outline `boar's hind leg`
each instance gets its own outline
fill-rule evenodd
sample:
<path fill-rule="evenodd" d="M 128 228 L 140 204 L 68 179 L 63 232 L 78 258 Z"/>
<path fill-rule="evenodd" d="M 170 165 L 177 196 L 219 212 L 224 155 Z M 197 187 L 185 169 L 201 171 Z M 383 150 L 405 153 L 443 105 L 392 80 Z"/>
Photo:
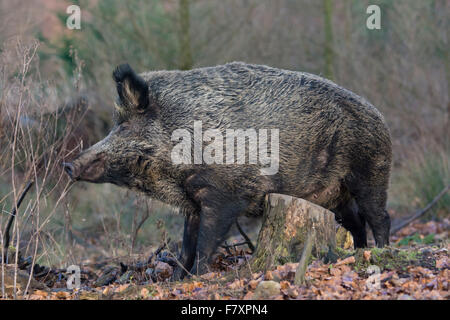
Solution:
<path fill-rule="evenodd" d="M 352 198 L 344 204 L 332 211 L 336 213 L 336 220 L 346 229 L 351 232 L 354 242 L 355 249 L 367 247 L 367 242 L 366 227 L 365 229 L 366 222 L 363 216 L 360 215 L 358 206 L 354 198 Z"/>
<path fill-rule="evenodd" d="M 381 248 L 382 247 L 389 244 L 390 218 L 386 210 L 386 205 L 387 197 L 386 186 L 379 187 L 369 186 L 361 186 L 356 192 L 355 198 L 359 208 L 359 212 L 367 221 L 373 233 L 377 246 Z"/>
<path fill-rule="evenodd" d="M 184 276 L 192 267 L 193 266 L 196 254 L 197 241 L 198 235 L 200 218 L 198 212 L 186 215 L 185 220 L 183 238 L 181 252 L 178 258 L 178 262 L 184 267 L 179 266 L 175 269 L 172 278 L 174 281 L 181 280 Z"/>

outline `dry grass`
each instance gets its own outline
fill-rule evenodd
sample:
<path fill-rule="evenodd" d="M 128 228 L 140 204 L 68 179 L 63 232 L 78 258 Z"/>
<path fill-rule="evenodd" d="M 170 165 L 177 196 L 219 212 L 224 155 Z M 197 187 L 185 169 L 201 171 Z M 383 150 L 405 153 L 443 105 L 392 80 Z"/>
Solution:
<path fill-rule="evenodd" d="M 66 47 L 72 69 L 70 74 L 64 71 L 63 57 L 50 53 L 49 47 L 33 39 L 32 30 L 41 26 L 35 21 L 23 19 L 30 16 L 27 11 L 0 0 L 0 25 L 0 234 L 2 242 L 7 220 L 22 190 L 28 181 L 33 180 L 35 184 L 18 211 L 12 230 L 13 259 L 17 261 L 19 253 L 32 257 L 33 262 L 51 266 L 90 263 L 103 259 L 135 258 L 137 253 L 145 254 L 158 244 L 166 232 L 175 240 L 181 239 L 182 217 L 172 214 L 171 208 L 111 185 L 71 185 L 59 164 L 101 138 L 108 131 L 109 115 L 104 116 L 105 108 L 114 98 L 110 74 L 115 65 L 128 59 L 138 70 L 175 68 L 177 64 L 176 22 L 173 18 L 174 2 L 161 7 L 157 1 L 145 3 L 152 11 L 152 19 L 146 19 L 145 10 L 134 10 L 145 2 L 134 1 L 126 8 L 128 15 L 116 20 L 123 28 L 110 23 L 114 7 L 102 8 L 89 4 L 92 27 L 86 24 L 83 30 L 70 40 L 79 51 Z M 449 180 L 449 93 L 450 66 L 448 56 L 448 20 L 445 15 L 448 10 L 448 3 L 441 1 L 399 0 L 391 3 L 381 1 L 388 12 L 382 33 L 369 33 L 364 29 L 366 1 L 334 3 L 332 13 L 333 35 L 331 64 L 335 82 L 366 97 L 381 110 L 389 124 L 393 139 L 395 162 L 391 182 L 389 207 L 396 217 L 426 205 Z M 237 60 L 320 74 L 324 73 L 322 8 L 319 1 L 306 0 L 302 2 L 259 0 L 244 2 L 199 0 L 191 5 L 191 46 L 194 66 L 212 65 Z M 445 218 L 450 212 L 450 196 L 446 195 L 427 218 Z M 16 33 L 15 21 L 26 21 L 20 31 Z M 157 222 L 162 219 L 166 228 L 158 229 Z M 101 41 L 98 32 L 107 38 L 116 41 Z"/>
<path fill-rule="evenodd" d="M 0 218 L 0 232 L 3 258 L 3 243 L 5 227 L 13 208 L 18 212 L 13 224 L 8 263 L 16 263 L 20 257 L 32 257 L 33 265 L 37 263 L 52 266 L 79 264 L 98 257 L 115 259 L 120 256 L 129 256 L 134 252 L 140 251 L 142 242 L 139 234 L 144 228 L 146 234 L 154 234 L 144 243 L 157 243 L 160 234 L 152 224 L 143 224 L 148 220 L 158 220 L 153 213 L 170 210 L 143 197 L 109 186 L 82 185 L 74 188 L 62 170 L 61 161 L 72 157 L 87 146 L 84 131 L 89 131 L 90 119 L 86 118 L 90 111 L 85 97 L 64 103 L 56 87 L 40 79 L 38 60 L 36 54 L 40 44 L 36 41 L 24 42 L 17 38 L 10 41 L 0 56 L 0 95 L 0 132 L 1 136 L 0 173 L 0 207 L 2 211 Z M 80 97 L 81 67 L 80 63 L 73 81 L 67 81 L 73 84 L 73 88 L 65 88 L 64 94 L 72 89 L 72 96 Z M 33 186 L 19 209 L 16 206 L 18 198 L 28 181 L 34 181 Z M 71 198 L 65 197 L 71 190 Z M 3 285 L 2 294 L 6 293 Z"/>

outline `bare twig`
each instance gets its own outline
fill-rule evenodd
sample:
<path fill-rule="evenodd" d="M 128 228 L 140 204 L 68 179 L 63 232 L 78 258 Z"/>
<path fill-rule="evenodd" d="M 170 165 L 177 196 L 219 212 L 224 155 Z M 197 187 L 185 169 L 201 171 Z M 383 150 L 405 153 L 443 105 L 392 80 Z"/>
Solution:
<path fill-rule="evenodd" d="M 249 247 L 252 254 L 255 250 L 255 247 L 248 236 L 247 235 L 243 230 L 238 222 L 237 218 L 236 220 L 236 225 L 238 230 L 244 238 L 246 243 Z"/>
<path fill-rule="evenodd" d="M 130 254 L 133 252 L 137 240 L 138 234 L 141 228 L 150 215 L 150 211 L 148 203 L 148 201 L 145 201 L 146 209 L 141 218 L 138 222 L 137 220 L 138 216 L 138 211 L 136 210 L 133 216 L 132 237 L 131 247 Z"/>
<path fill-rule="evenodd" d="M 391 229 L 390 234 L 392 235 L 396 233 L 408 225 L 413 221 L 417 219 L 422 216 L 432 208 L 440 199 L 443 196 L 448 192 L 450 188 L 450 184 L 449 184 L 429 203 L 422 209 L 417 211 L 413 216 L 397 225 L 397 226 Z"/>
<path fill-rule="evenodd" d="M 4 237 L 4 260 L 7 264 L 8 262 L 8 251 L 10 240 L 10 229 L 16 215 L 17 210 L 21 204 L 25 196 L 35 181 L 31 180 L 27 184 L 25 188 L 19 198 L 15 207 L 13 208 L 6 227 Z"/>
<path fill-rule="evenodd" d="M 153 260 L 154 257 L 158 256 L 161 251 L 166 248 L 167 245 L 170 240 L 169 238 L 168 242 L 165 242 L 158 247 L 150 256 L 146 262 L 142 263 L 138 263 L 134 265 L 127 265 L 121 262 L 119 263 L 121 268 L 121 272 L 122 274 L 129 270 L 136 271 L 144 271 L 148 268 L 150 267 L 154 267 Z"/>
<path fill-rule="evenodd" d="M 152 253 L 148 259 L 147 263 L 150 264 L 152 261 L 153 257 L 154 257 L 158 256 L 161 251 L 168 245 L 169 242 L 170 244 L 170 238 L 159 247 L 158 248 L 158 249 Z"/>

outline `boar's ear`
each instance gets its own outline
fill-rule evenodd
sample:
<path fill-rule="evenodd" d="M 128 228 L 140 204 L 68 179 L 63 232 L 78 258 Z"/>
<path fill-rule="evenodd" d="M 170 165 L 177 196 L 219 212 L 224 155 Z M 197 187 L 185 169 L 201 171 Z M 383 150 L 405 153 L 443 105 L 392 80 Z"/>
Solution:
<path fill-rule="evenodd" d="M 129 64 L 122 64 L 115 69 L 113 73 L 113 77 L 116 83 L 118 93 L 122 106 L 130 108 L 139 112 L 143 112 L 149 104 L 149 92 L 148 85 L 144 79 L 134 72 L 134 71 Z"/>

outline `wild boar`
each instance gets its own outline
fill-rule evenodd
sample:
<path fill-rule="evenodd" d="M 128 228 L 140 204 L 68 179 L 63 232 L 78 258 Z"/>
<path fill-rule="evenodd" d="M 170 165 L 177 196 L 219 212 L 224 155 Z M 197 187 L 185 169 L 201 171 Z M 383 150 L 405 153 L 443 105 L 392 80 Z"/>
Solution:
<path fill-rule="evenodd" d="M 325 79 L 311 74 L 237 62 L 186 71 L 159 71 L 136 74 L 128 64 L 120 65 L 113 73 L 118 95 L 114 116 L 115 124 L 108 136 L 82 153 L 71 163 L 64 163 L 65 169 L 72 179 L 97 183 L 111 183 L 142 192 L 151 197 L 180 208 L 185 216 L 183 243 L 178 259 L 184 267 L 174 272 L 174 279 L 184 277 L 184 269 L 194 274 L 205 272 L 212 256 L 239 215 L 261 215 L 266 193 L 282 193 L 309 200 L 334 212 L 337 221 L 352 233 L 356 247 L 366 247 L 366 221 L 373 232 L 377 246 L 381 247 L 389 243 L 390 218 L 386 210 L 386 204 L 392 154 L 390 134 L 384 118 L 377 109 L 363 98 Z M 264 156 L 258 148 L 268 147 L 268 129 L 271 133 L 271 150 Z M 223 144 L 223 137 L 229 138 L 228 132 L 234 130 L 234 135 Z M 180 150 L 186 152 L 180 157 L 175 156 Z M 203 129 L 211 129 L 208 135 Z M 214 142 L 214 148 L 206 150 Z"/>

